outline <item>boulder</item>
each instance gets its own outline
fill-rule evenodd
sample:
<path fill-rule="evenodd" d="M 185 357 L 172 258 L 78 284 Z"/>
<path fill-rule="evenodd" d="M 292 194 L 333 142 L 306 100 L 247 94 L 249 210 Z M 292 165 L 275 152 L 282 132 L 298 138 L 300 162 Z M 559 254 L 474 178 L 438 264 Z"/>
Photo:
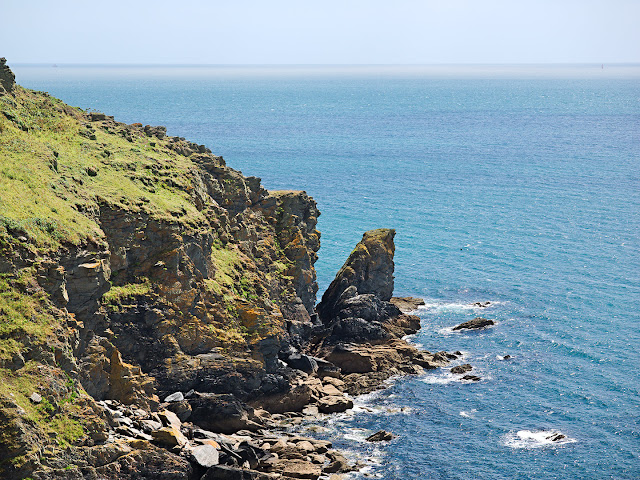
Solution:
<path fill-rule="evenodd" d="M 299 479 L 317 480 L 322 473 L 322 468 L 318 465 L 302 460 L 287 460 L 282 471 L 284 477 Z"/>
<path fill-rule="evenodd" d="M 456 366 L 452 368 L 451 369 L 450 371 L 455 374 L 463 374 L 468 372 L 472 370 L 473 367 L 469 364 L 464 364 L 462 365 Z"/>
<path fill-rule="evenodd" d="M 200 480 L 260 480 L 268 478 L 267 476 L 255 470 L 235 468 L 221 465 L 215 465 L 208 469 L 206 473 L 202 476 Z"/>
<path fill-rule="evenodd" d="M 474 375 L 465 375 L 461 378 L 464 380 L 471 381 L 480 381 L 481 379 L 481 377 Z"/>
<path fill-rule="evenodd" d="M 370 353 L 358 348 L 347 345 L 337 345 L 333 350 L 326 358 L 333 363 L 340 367 L 341 371 L 346 374 L 353 373 L 364 373 L 377 370 L 374 358 Z"/>
<path fill-rule="evenodd" d="M 191 459 L 198 464 L 203 467 L 209 468 L 219 463 L 219 453 L 217 449 L 213 446 L 208 444 L 205 444 L 194 447 L 188 449 L 188 454 Z"/>
<path fill-rule="evenodd" d="M 180 401 L 184 400 L 184 396 L 182 392 L 175 392 L 165 397 L 164 402 L 180 402 Z"/>
<path fill-rule="evenodd" d="M 163 410 L 157 414 L 160 420 L 164 426 L 170 427 L 174 426 L 180 429 L 181 423 L 179 417 L 175 413 L 168 410 Z"/>
<path fill-rule="evenodd" d="M 332 473 L 346 473 L 352 470 L 347 461 L 345 457 L 341 454 L 337 452 L 330 452 L 328 455 L 331 461 L 328 465 L 323 468 L 323 473 L 331 474 Z"/>
<path fill-rule="evenodd" d="M 367 441 L 372 442 L 389 441 L 397 437 L 393 434 L 384 430 L 379 430 L 379 431 L 373 434 L 366 438 Z"/>
<path fill-rule="evenodd" d="M 42 396 L 36 392 L 33 392 L 30 396 L 29 398 L 32 403 L 38 404 L 42 402 Z"/>
<path fill-rule="evenodd" d="M 297 353 L 293 353 L 289 355 L 283 360 L 291 367 L 300 370 L 306 373 L 316 373 L 318 370 L 318 365 L 316 361 L 313 357 L 303 354 Z"/>
<path fill-rule="evenodd" d="M 322 379 L 331 378 L 339 378 L 341 374 L 341 369 L 334 364 L 330 362 L 325 359 L 321 359 L 316 357 L 313 357 L 316 362 L 318 366 L 317 376 Z"/>
<path fill-rule="evenodd" d="M 480 317 L 476 317 L 476 318 L 460 324 L 454 327 L 453 330 L 456 331 L 464 329 L 479 329 L 487 327 L 495 324 L 496 323 L 492 320 Z"/>
<path fill-rule="evenodd" d="M 302 384 L 293 387 L 289 391 L 259 398 L 254 402 L 251 403 L 255 406 L 259 406 L 271 413 L 300 412 L 311 400 L 313 392 L 310 386 L 306 384 Z"/>
<path fill-rule="evenodd" d="M 249 419 L 251 407 L 244 404 L 230 394 L 196 393 L 188 399 L 190 405 L 192 410 L 188 420 L 206 430 L 223 433 L 233 433 L 239 430 L 246 430 L 255 431 L 259 429 L 260 425 Z"/>
<path fill-rule="evenodd" d="M 182 400 L 182 401 L 170 403 L 167 407 L 167 411 L 168 410 L 176 414 L 180 421 L 184 422 L 190 418 L 192 411 L 191 406 L 187 400 Z"/>
<path fill-rule="evenodd" d="M 323 413 L 333 413 L 346 411 L 348 409 L 353 408 L 353 401 L 349 399 L 342 395 L 332 395 L 321 398 L 318 402 L 318 406 L 319 410 Z"/>
<path fill-rule="evenodd" d="M 187 439 L 180 431 L 177 427 L 173 426 L 171 427 L 163 427 L 151 433 L 153 440 L 162 445 L 169 446 L 169 447 L 178 446 L 182 447 L 188 443 Z"/>
<path fill-rule="evenodd" d="M 380 340 L 388 337 L 387 332 L 381 323 L 377 321 L 368 321 L 362 318 L 354 317 L 349 317 L 337 320 L 333 327 L 332 336 L 343 341 L 349 341 L 364 342 L 370 340 Z"/>

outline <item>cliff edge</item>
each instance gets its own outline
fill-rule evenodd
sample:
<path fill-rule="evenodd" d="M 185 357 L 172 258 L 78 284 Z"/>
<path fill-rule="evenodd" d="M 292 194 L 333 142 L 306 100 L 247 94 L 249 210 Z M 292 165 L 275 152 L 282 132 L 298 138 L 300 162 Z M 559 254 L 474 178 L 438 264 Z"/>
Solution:
<path fill-rule="evenodd" d="M 309 478 L 349 471 L 351 467 L 329 442 L 300 437 L 289 431 L 297 419 L 342 411 L 352 407 L 351 395 L 379 388 L 383 379 L 396 373 L 415 373 L 447 363 L 447 355 L 421 352 L 400 339 L 420 327 L 417 317 L 403 314 L 392 303 L 394 230 L 367 231 L 315 309 L 317 286 L 314 265 L 320 245 L 317 203 L 303 191 L 266 191 L 257 177 L 245 177 L 204 146 L 167 134 L 166 127 L 123 123 L 104 113 L 74 108 L 45 93 L 20 87 L 4 58 L 0 59 L 0 477 L 10 479 L 124 479 Z"/>

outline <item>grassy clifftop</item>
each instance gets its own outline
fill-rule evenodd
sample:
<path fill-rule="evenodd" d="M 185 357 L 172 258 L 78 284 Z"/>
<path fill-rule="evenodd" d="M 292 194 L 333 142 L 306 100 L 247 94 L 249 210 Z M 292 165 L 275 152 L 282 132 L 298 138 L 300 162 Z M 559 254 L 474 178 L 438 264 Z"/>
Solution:
<path fill-rule="evenodd" d="M 155 216 L 174 219 L 186 224 L 202 220 L 202 215 L 191 202 L 188 170 L 194 168 L 192 161 L 168 148 L 182 142 L 146 135 L 142 127 L 120 124 L 103 115 L 88 114 L 44 93 L 31 91 L 16 85 L 12 95 L 0 96 L 0 148 L 2 159 L 0 166 L 0 220 L 5 228 L 20 229 L 40 247 L 54 247 L 65 241 L 76 243 L 91 237 L 101 239 L 102 233 L 91 214 L 101 202 L 112 203 L 134 211 L 145 211 Z"/>

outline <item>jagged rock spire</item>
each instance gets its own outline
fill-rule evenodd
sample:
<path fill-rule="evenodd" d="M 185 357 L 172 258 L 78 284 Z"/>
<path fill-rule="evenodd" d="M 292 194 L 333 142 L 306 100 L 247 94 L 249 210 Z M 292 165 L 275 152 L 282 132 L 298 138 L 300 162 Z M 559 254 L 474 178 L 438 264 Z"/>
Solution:
<path fill-rule="evenodd" d="M 389 301 L 392 297 L 394 286 L 394 263 L 393 259 L 395 250 L 394 240 L 395 230 L 391 229 L 379 229 L 366 232 L 323 295 L 322 300 L 317 308 L 320 318 L 328 320 L 334 316 L 338 303 L 346 297 L 352 297 L 356 295 L 372 294 L 384 301 Z"/>
<path fill-rule="evenodd" d="M 0 94 L 7 93 L 11 93 L 15 84 L 15 75 L 11 70 L 6 64 L 6 58 L 2 57 L 0 60 Z"/>

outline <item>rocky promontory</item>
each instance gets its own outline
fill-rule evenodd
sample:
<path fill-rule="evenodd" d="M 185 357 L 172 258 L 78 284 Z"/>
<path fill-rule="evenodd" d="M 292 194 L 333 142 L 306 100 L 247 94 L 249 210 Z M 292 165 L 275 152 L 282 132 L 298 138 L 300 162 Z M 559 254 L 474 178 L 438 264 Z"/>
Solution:
<path fill-rule="evenodd" d="M 391 375 L 415 373 L 447 364 L 456 354 L 422 352 L 401 339 L 419 329 L 419 318 L 402 312 L 393 301 L 394 231 L 386 228 L 365 233 L 316 307 L 317 284 L 314 266 L 321 240 L 316 221 L 320 214 L 313 199 L 302 191 L 266 191 L 258 178 L 243 176 L 204 146 L 167 134 L 165 127 L 122 123 L 101 112 L 86 112 L 45 94 L 18 86 L 4 59 L 0 59 L 0 477 L 8 479 L 261 479 L 322 478 L 354 468 L 326 441 L 299 437 L 290 431 L 299 422 L 352 408 L 354 395 L 378 389 Z"/>

